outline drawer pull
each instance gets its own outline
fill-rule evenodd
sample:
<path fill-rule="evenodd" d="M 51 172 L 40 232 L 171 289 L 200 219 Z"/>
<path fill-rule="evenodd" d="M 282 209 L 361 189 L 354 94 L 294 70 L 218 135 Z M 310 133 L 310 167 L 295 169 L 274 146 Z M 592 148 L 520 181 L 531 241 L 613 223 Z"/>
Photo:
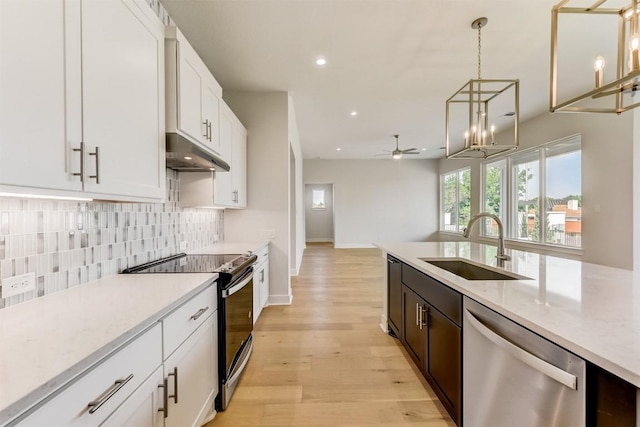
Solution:
<path fill-rule="evenodd" d="M 158 385 L 158 388 L 162 388 L 163 390 L 163 408 L 159 408 L 157 412 L 163 412 L 163 417 L 166 419 L 168 416 L 168 379 L 164 377 L 162 385 Z"/>
<path fill-rule="evenodd" d="M 174 403 L 177 404 L 178 402 L 178 368 L 174 366 L 174 370 L 173 373 L 169 373 L 167 377 L 173 376 L 174 378 L 174 394 L 172 395 L 168 395 L 168 398 L 172 398 L 174 399 Z"/>
<path fill-rule="evenodd" d="M 95 412 L 114 395 L 131 380 L 135 375 L 131 374 L 124 379 L 116 380 L 109 390 L 105 391 L 101 396 L 103 397 L 98 400 L 88 403 L 89 413 L 92 414 Z"/>
<path fill-rule="evenodd" d="M 189 318 L 192 320 L 196 320 L 204 314 L 209 308 L 208 305 L 207 307 L 199 309 L 199 310 Z"/>

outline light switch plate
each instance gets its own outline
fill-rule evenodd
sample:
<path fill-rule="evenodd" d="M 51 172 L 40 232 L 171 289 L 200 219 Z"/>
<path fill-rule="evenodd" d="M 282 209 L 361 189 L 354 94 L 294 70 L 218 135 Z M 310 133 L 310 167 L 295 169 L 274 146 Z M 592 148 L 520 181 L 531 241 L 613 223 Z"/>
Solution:
<path fill-rule="evenodd" d="M 2 279 L 1 284 L 1 297 L 6 298 L 35 290 L 36 286 L 35 273 L 32 272 L 21 275 Z"/>

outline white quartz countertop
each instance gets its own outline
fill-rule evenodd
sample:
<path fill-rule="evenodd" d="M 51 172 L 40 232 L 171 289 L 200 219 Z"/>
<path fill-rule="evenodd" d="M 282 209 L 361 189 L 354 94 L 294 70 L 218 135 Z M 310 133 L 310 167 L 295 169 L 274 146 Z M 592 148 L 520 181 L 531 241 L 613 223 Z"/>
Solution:
<path fill-rule="evenodd" d="M 152 325 L 182 303 L 205 288 L 217 279 L 217 274 L 207 273 L 191 274 L 160 274 L 114 275 L 99 280 L 0 310 L 0 426 L 33 405 Z"/>
<path fill-rule="evenodd" d="M 225 242 L 194 250 L 187 252 L 190 254 L 243 254 L 250 251 L 252 252 L 256 252 L 270 243 L 267 241 L 263 241 L 261 242 Z"/>
<path fill-rule="evenodd" d="M 521 251 L 507 250 L 513 259 L 505 264 L 505 270 L 527 277 L 532 280 L 509 280 L 469 281 L 421 260 L 420 258 L 459 257 L 496 267 L 496 247 L 466 242 L 444 242 L 436 243 L 414 242 L 376 243 L 377 247 L 467 296 L 481 303 L 593 363 L 640 387 L 640 278 L 631 271 Z"/>

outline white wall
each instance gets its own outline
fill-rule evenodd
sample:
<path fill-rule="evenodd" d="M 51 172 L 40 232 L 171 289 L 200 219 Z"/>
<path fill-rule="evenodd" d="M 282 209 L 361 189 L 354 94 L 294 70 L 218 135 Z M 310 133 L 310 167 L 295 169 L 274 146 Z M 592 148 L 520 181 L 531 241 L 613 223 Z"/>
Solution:
<path fill-rule="evenodd" d="M 304 161 L 304 184 L 322 184 L 330 182 L 334 184 L 334 209 L 335 247 L 370 247 L 372 242 L 391 241 L 423 241 L 436 239 L 438 226 L 438 161 L 434 160 L 318 160 L 310 159 Z"/>
<path fill-rule="evenodd" d="M 248 204 L 247 209 L 241 210 L 226 209 L 224 219 L 226 241 L 255 241 L 267 238 L 271 241 L 270 248 L 270 291 L 269 304 L 289 304 L 292 298 L 289 273 L 290 239 L 289 224 L 290 220 L 289 203 L 290 194 L 289 189 L 290 152 L 289 131 L 289 101 L 287 92 L 240 92 L 224 91 L 224 99 L 248 130 L 247 145 L 247 168 Z"/>
<path fill-rule="evenodd" d="M 305 247 L 304 189 L 303 178 L 303 158 L 299 136 L 293 98 L 288 96 L 289 103 L 288 114 L 290 153 L 290 171 L 293 170 L 294 174 L 289 178 L 291 187 L 290 210 L 290 229 L 294 235 L 292 237 L 291 261 L 291 275 L 297 275 L 300 268 Z"/>
<path fill-rule="evenodd" d="M 576 134 L 581 134 L 582 147 L 583 237 L 582 235 L 583 255 L 578 257 L 581 261 L 629 269 L 633 266 L 633 113 L 625 113 L 620 115 L 596 114 L 547 113 L 522 123 L 520 127 L 520 148 L 528 148 Z M 440 174 L 471 165 L 472 199 L 471 208 L 472 214 L 480 211 L 480 161 L 449 160 L 443 159 L 440 163 Z M 444 233 L 440 240 L 451 240 L 456 238 Z"/>
<path fill-rule="evenodd" d="M 307 242 L 334 242 L 333 211 L 333 184 L 307 184 L 305 187 L 305 236 Z M 312 209 L 312 194 L 314 190 L 323 190 L 325 194 L 325 209 Z"/>

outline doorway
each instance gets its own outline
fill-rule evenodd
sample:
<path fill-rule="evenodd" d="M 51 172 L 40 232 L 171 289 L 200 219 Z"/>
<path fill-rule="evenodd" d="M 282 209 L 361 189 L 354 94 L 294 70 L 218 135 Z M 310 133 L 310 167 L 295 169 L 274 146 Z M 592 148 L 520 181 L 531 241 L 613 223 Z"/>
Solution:
<path fill-rule="evenodd" d="M 327 242 L 334 243 L 334 199 L 333 195 L 334 191 L 334 184 L 305 184 L 305 230 L 306 242 L 312 243 L 317 242 Z"/>

